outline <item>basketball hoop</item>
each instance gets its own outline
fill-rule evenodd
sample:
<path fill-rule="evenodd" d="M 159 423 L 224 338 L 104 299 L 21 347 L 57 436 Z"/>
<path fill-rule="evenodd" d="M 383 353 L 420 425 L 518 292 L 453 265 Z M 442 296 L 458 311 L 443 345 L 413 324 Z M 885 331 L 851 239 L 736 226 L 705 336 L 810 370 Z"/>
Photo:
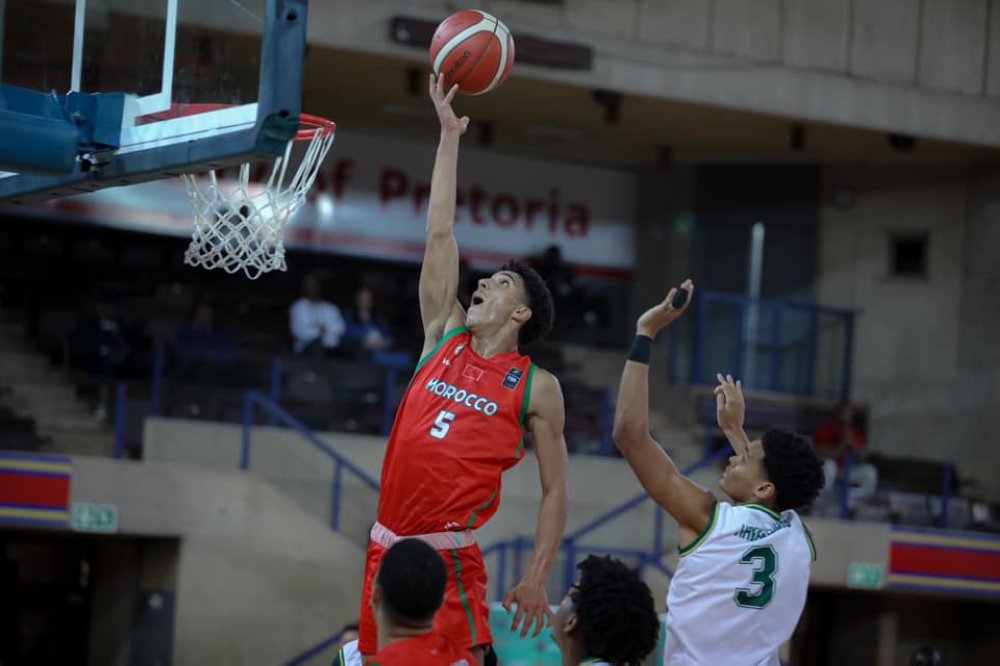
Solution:
<path fill-rule="evenodd" d="M 191 242 L 183 257 L 186 264 L 207 269 L 222 269 L 229 273 L 243 271 L 250 280 L 275 270 L 285 271 L 284 229 L 289 217 L 303 205 L 335 137 L 336 126 L 334 122 L 313 115 L 299 114 L 300 130 L 288 144 L 284 154 L 276 158 L 267 181 L 262 185 L 250 182 L 252 163 L 242 163 L 236 183 L 221 181 L 214 169 L 207 172 L 207 181 L 189 173 L 181 176 L 193 205 L 194 225 Z M 294 145 L 302 143 L 305 149 L 297 167 L 292 169 Z"/>

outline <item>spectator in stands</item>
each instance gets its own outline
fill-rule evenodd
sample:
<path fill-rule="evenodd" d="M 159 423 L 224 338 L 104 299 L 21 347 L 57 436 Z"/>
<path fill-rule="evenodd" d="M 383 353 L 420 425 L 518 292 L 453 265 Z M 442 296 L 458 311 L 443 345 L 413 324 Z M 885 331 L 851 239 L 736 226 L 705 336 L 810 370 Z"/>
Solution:
<path fill-rule="evenodd" d="M 877 486 L 877 472 L 874 466 L 866 461 L 867 449 L 865 433 L 861 425 L 859 416 L 850 404 L 844 403 L 839 405 L 834 416 L 820 424 L 813 436 L 814 446 L 819 457 L 823 460 L 825 480 L 825 487 L 829 493 L 835 486 L 839 471 L 843 470 L 845 458 L 851 455 L 850 481 L 852 485 L 860 488 L 860 494 L 869 496 L 875 493 Z"/>
<path fill-rule="evenodd" d="M 110 382 L 128 358 L 129 348 L 123 332 L 123 326 L 119 319 L 114 305 L 107 297 L 97 297 L 92 308 L 81 316 L 71 337 L 70 346 L 74 365 L 84 369 L 90 381 L 96 384 L 96 403 L 94 407 L 94 417 L 103 421 L 107 416 L 107 406 L 110 394 Z"/>
<path fill-rule="evenodd" d="M 660 623 L 650 589 L 640 578 L 637 572 L 616 559 L 608 556 L 600 557 L 591 555 L 577 565 L 580 575 L 561 603 L 552 622 L 553 639 L 557 643 L 565 665 L 590 664 L 594 665 L 641 664 L 656 647 L 660 628 Z"/>
<path fill-rule="evenodd" d="M 337 355 L 346 326 L 338 307 L 322 298 L 322 285 L 319 275 L 309 274 L 303 282 L 303 295 L 292 306 L 290 312 L 290 330 L 293 337 L 293 348 L 297 354 L 313 356 Z"/>
<path fill-rule="evenodd" d="M 345 319 L 346 328 L 344 335 L 344 341 L 348 346 L 362 355 L 368 352 L 380 351 L 389 348 L 392 344 L 392 339 L 387 325 L 380 312 L 376 310 L 374 302 L 374 292 L 370 287 L 361 286 L 356 293 L 353 306 L 347 313 Z"/>
<path fill-rule="evenodd" d="M 215 311 L 212 305 L 205 301 L 196 305 L 191 321 L 179 328 L 175 336 L 174 349 L 178 357 L 188 360 L 201 360 L 206 359 L 224 361 L 232 360 L 238 352 L 238 347 L 230 332 L 216 327 Z"/>

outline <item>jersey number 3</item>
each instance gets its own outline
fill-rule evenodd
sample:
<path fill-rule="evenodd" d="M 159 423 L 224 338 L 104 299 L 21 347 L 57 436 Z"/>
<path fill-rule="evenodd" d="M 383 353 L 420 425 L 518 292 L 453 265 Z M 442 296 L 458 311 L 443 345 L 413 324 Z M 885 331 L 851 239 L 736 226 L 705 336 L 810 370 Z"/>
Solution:
<path fill-rule="evenodd" d="M 432 437 L 443 440 L 447 435 L 450 429 L 451 423 L 457 416 L 453 413 L 442 409 L 439 413 L 434 423 L 429 432 Z"/>
<path fill-rule="evenodd" d="M 734 597 L 736 605 L 744 608 L 761 609 L 770 603 L 774 595 L 775 582 L 774 575 L 777 571 L 778 563 L 777 553 L 768 545 L 751 548 L 744 553 L 740 560 L 740 564 L 747 564 L 752 566 L 751 587 L 740 587 L 736 589 Z"/>

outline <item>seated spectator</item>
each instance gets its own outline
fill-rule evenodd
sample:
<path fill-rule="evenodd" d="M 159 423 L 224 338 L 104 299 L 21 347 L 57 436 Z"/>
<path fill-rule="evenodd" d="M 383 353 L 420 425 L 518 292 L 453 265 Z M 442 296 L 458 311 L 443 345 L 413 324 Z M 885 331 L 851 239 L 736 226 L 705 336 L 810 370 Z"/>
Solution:
<path fill-rule="evenodd" d="M 110 393 L 110 383 L 129 356 L 129 348 L 123 332 L 123 326 L 117 315 L 115 307 L 108 299 L 98 298 L 91 309 L 83 314 L 80 318 L 70 340 L 71 356 L 75 365 L 83 368 L 86 373 L 97 385 L 96 403 L 94 407 L 94 417 L 103 421 L 107 416 L 107 405 Z"/>
<path fill-rule="evenodd" d="M 294 303 L 290 310 L 290 329 L 293 339 L 293 348 L 296 354 L 311 356 L 336 355 L 346 328 L 345 323 L 337 306 L 323 299 L 322 294 L 322 285 L 318 275 L 313 274 L 306 277 L 303 284 L 303 296 Z"/>
<path fill-rule="evenodd" d="M 380 351 L 389 348 L 392 344 L 392 339 L 384 319 L 374 308 L 374 292 L 370 287 L 362 286 L 356 293 L 353 307 L 346 313 L 344 340 L 350 347 L 362 353 Z"/>
<path fill-rule="evenodd" d="M 174 350 L 178 357 L 188 360 L 213 359 L 211 360 L 230 361 L 238 352 L 238 346 L 230 333 L 217 327 L 215 321 L 215 311 L 211 304 L 202 302 L 196 306 L 191 322 L 180 327 L 175 335 Z"/>
<path fill-rule="evenodd" d="M 819 457 L 823 460 L 826 492 L 834 490 L 839 470 L 843 470 L 845 458 L 850 454 L 852 463 L 850 473 L 851 485 L 861 488 L 861 494 L 869 496 L 875 493 L 877 486 L 877 471 L 873 465 L 865 461 L 867 457 L 866 437 L 864 431 L 860 426 L 860 419 L 852 406 L 845 403 L 839 406 L 835 415 L 820 424 L 813 436 L 814 446 Z"/>
<path fill-rule="evenodd" d="M 363 657 L 358 649 L 359 627 L 359 623 L 355 622 L 345 625 L 342 629 L 337 644 L 337 654 L 334 659 L 332 666 L 363 666 Z"/>

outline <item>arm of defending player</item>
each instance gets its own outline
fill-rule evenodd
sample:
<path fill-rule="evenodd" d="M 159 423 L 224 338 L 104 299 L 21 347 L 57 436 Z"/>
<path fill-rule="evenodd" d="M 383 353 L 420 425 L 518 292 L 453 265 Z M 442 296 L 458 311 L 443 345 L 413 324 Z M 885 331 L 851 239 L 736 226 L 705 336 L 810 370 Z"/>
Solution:
<path fill-rule="evenodd" d="M 526 424 L 533 437 L 538 464 L 542 496 L 536 523 L 535 546 L 528 570 L 522 581 L 508 593 L 503 602 L 504 607 L 509 613 L 515 603 L 518 608 L 512 622 L 511 631 L 522 625 L 521 636 L 525 638 L 535 622 L 534 638 L 539 635 L 547 620 L 551 625 L 552 615 L 544 587 L 550 573 L 564 533 L 567 515 L 567 494 L 566 481 L 567 451 L 563 433 L 565 416 L 563 396 L 558 382 L 552 374 L 536 368 Z"/>
<path fill-rule="evenodd" d="M 623 371 L 617 402 L 613 430 L 615 443 L 631 467 L 644 488 L 658 505 L 671 514 L 681 527 L 700 533 L 709 522 L 711 508 L 715 502 L 714 496 L 681 474 L 665 451 L 650 435 L 648 412 L 648 349 L 633 351 Z M 643 314 L 638 320 L 637 335 L 652 338 L 683 313 L 687 305 L 675 310 L 671 304 L 677 289 L 671 289 L 666 299 Z M 693 294 L 693 284 L 686 280 L 681 287 Z"/>
<path fill-rule="evenodd" d="M 462 308 L 456 301 L 459 277 L 459 254 L 454 232 L 454 221 L 456 205 L 456 188 L 459 142 L 469 123 L 468 117 L 458 118 L 450 105 L 457 91 L 457 85 L 444 94 L 442 79 L 438 79 L 432 74 L 430 78 L 430 94 L 441 125 L 441 133 L 431 180 L 426 230 L 426 243 L 419 283 L 419 302 L 425 338 L 423 356 L 442 338 L 448 324 L 460 325 L 464 320 Z"/>
<path fill-rule="evenodd" d="M 714 390 L 717 403 L 717 419 L 719 426 L 737 455 L 741 455 L 749 445 L 749 439 L 744 429 L 745 403 L 740 380 L 734 381 L 731 375 L 724 376 L 717 374 L 719 384 Z"/>

